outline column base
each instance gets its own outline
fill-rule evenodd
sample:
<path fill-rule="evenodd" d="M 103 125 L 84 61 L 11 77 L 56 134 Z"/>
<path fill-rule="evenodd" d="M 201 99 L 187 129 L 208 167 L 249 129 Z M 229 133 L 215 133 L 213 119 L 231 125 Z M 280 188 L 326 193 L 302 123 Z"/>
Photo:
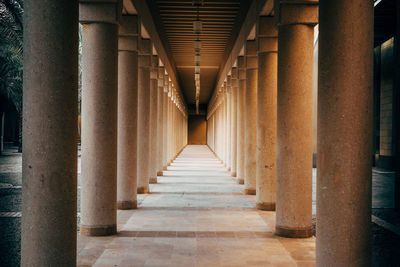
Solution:
<path fill-rule="evenodd" d="M 80 229 L 80 233 L 81 235 L 90 236 L 102 236 L 115 235 L 117 232 L 117 227 L 115 223 L 114 225 L 104 226 L 85 226 L 81 225 Z"/>
<path fill-rule="evenodd" d="M 290 238 L 309 238 L 309 237 L 313 236 L 313 226 L 298 228 L 292 228 L 276 226 L 275 229 L 275 234 L 279 236 Z"/>
<path fill-rule="evenodd" d="M 231 175 L 232 177 L 236 177 L 237 173 L 236 175 L 236 172 L 231 172 Z"/>
<path fill-rule="evenodd" d="M 120 210 L 124 210 L 137 209 L 137 201 L 135 200 L 133 201 L 117 201 L 117 208 Z"/>
<path fill-rule="evenodd" d="M 157 176 L 163 176 L 163 171 L 158 171 L 157 174 Z"/>
<path fill-rule="evenodd" d="M 244 194 L 247 195 L 256 195 L 256 189 L 244 189 Z"/>
<path fill-rule="evenodd" d="M 244 179 L 238 178 L 236 182 L 238 183 L 236 184 L 244 184 Z"/>
<path fill-rule="evenodd" d="M 152 177 L 150 178 L 149 179 L 149 184 L 157 184 L 157 177 Z"/>
<path fill-rule="evenodd" d="M 257 203 L 256 204 L 256 208 L 260 210 L 269 211 L 275 211 L 276 209 L 276 203 L 274 202 L 259 202 Z"/>
<path fill-rule="evenodd" d="M 137 193 L 140 194 L 145 194 L 149 193 L 149 188 L 147 187 L 138 187 L 137 189 Z"/>

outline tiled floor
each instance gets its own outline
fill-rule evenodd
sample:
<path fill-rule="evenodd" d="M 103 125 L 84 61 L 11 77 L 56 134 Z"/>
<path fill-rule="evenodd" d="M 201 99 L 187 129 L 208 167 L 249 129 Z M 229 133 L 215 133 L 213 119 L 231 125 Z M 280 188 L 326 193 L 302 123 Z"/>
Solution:
<path fill-rule="evenodd" d="M 158 184 L 151 185 L 151 194 L 139 195 L 139 210 L 118 211 L 118 235 L 107 237 L 87 237 L 78 235 L 78 266 L 239 266 L 314 266 L 315 250 L 315 239 L 286 239 L 273 235 L 275 213 L 255 210 L 255 197 L 242 195 L 243 186 L 238 185 L 206 146 L 188 146 L 162 176 L 158 178 Z"/>

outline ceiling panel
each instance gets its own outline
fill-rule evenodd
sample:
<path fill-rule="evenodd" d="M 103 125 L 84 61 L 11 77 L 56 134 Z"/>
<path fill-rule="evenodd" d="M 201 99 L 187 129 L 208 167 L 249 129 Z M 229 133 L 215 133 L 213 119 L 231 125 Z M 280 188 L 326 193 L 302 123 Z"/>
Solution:
<path fill-rule="evenodd" d="M 192 0 L 171 1 L 167 0 L 157 0 L 155 1 L 147 1 L 153 3 L 152 9 L 153 17 L 159 19 L 163 28 L 161 31 L 165 37 L 176 66 L 181 89 L 183 90 L 187 103 L 191 104 L 195 103 L 194 62 L 194 56 L 195 54 L 193 44 L 197 37 L 193 30 L 193 22 L 197 17 L 197 13 L 202 23 L 202 31 L 199 38 L 202 43 L 201 56 L 200 104 L 207 104 L 214 89 L 219 68 L 230 49 L 242 22 L 252 1 L 246 0 L 235 0 L 225 1 L 223 0 L 203 1 L 203 5 L 198 8 L 192 4 Z"/>

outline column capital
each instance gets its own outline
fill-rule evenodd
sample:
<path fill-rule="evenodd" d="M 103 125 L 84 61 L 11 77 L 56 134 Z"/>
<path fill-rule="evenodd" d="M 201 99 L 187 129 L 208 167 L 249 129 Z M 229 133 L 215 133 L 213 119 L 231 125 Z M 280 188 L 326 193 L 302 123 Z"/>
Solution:
<path fill-rule="evenodd" d="M 168 93 L 169 81 L 169 75 L 165 73 L 164 76 L 164 93 Z"/>
<path fill-rule="evenodd" d="M 149 56 L 153 55 L 152 54 L 152 43 L 150 39 L 147 39 L 139 38 L 138 42 L 139 48 L 138 46 L 138 51 L 140 55 Z"/>
<path fill-rule="evenodd" d="M 119 31 L 118 50 L 121 51 L 137 51 L 138 49 L 138 37 L 140 28 L 139 27 L 138 16 L 134 15 L 123 15 L 120 20 L 119 27 Z"/>
<path fill-rule="evenodd" d="M 151 58 L 151 68 L 150 79 L 154 79 L 152 80 L 158 79 L 158 66 L 159 60 L 158 55 L 152 55 Z"/>
<path fill-rule="evenodd" d="M 231 93 L 232 81 L 232 77 L 233 76 L 229 75 L 227 77 L 227 85 L 226 83 L 227 87 L 227 91 L 229 95 Z"/>
<path fill-rule="evenodd" d="M 303 24 L 307 25 L 314 26 L 318 23 L 318 0 L 275 0 L 274 4 L 275 14 L 275 22 L 277 26 L 281 26 L 295 24 Z"/>
<path fill-rule="evenodd" d="M 241 80 L 245 80 L 246 78 L 246 70 L 245 57 L 243 56 L 239 56 L 237 60 L 238 72 L 238 79 Z"/>
<path fill-rule="evenodd" d="M 232 67 L 231 72 L 231 78 L 234 79 L 238 79 L 238 67 Z"/>
<path fill-rule="evenodd" d="M 245 56 L 246 54 L 246 69 L 257 69 L 258 65 L 257 60 L 257 45 L 256 40 L 247 40 L 246 43 Z"/>
<path fill-rule="evenodd" d="M 165 67 L 163 66 L 159 66 L 158 69 L 158 87 L 160 91 L 163 91 L 164 87 L 164 81 L 165 71 Z"/>
<path fill-rule="evenodd" d="M 117 24 L 120 22 L 122 14 L 122 9 L 123 5 L 122 0 L 106 0 L 102 1 L 90 0 L 79 0 L 79 19 L 80 23 L 84 24 L 95 23 L 106 23 Z"/>
<path fill-rule="evenodd" d="M 275 24 L 275 18 L 272 16 L 260 16 L 258 21 L 257 24 L 257 41 L 258 39 L 257 47 L 258 53 L 275 52 L 279 51 L 278 50 L 277 40 L 278 34 L 278 30 Z"/>
<path fill-rule="evenodd" d="M 238 75 L 239 71 L 237 67 L 232 67 L 231 74 L 232 74 L 231 79 L 232 79 L 231 81 L 232 85 L 231 83 L 232 88 L 238 87 L 239 73 Z"/>

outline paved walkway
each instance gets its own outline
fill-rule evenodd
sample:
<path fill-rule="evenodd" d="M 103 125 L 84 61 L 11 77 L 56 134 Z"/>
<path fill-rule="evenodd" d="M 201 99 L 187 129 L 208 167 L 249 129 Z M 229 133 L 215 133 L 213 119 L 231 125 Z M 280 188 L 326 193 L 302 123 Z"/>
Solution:
<path fill-rule="evenodd" d="M 238 185 L 206 146 L 188 146 L 158 180 L 158 184 L 151 185 L 151 193 L 139 196 L 139 210 L 118 211 L 118 235 L 107 237 L 86 237 L 78 235 L 78 265 L 111 266 L 286 266 L 314 266 L 315 250 L 315 239 L 285 239 L 273 235 L 275 213 L 255 210 L 255 197 L 242 195 L 242 185 Z"/>

